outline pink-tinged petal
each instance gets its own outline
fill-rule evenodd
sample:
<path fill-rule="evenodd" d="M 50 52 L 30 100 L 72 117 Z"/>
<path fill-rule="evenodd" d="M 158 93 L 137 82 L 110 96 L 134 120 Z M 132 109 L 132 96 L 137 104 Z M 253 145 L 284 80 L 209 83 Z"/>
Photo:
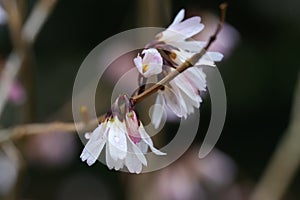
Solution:
<path fill-rule="evenodd" d="M 200 23 L 201 19 L 200 17 L 192 17 L 181 22 L 170 26 L 158 36 L 158 40 L 166 42 L 166 43 L 174 41 L 182 41 L 195 35 L 202 31 L 204 27 L 204 25 Z"/>
<path fill-rule="evenodd" d="M 140 161 L 134 153 L 129 153 L 132 152 L 133 152 L 131 144 L 130 146 L 129 144 L 128 149 L 129 152 L 125 159 L 125 164 L 128 169 L 130 173 L 134 173 L 139 174 L 142 170 L 142 163 Z"/>
<path fill-rule="evenodd" d="M 185 10 L 183 9 L 181 9 L 178 13 L 174 19 L 174 20 L 170 26 L 173 26 L 181 22 L 184 18 L 185 14 Z"/>
<path fill-rule="evenodd" d="M 128 112 L 130 113 L 126 113 L 125 119 L 126 129 L 129 137 L 135 144 L 141 141 L 141 139 L 138 131 L 139 121 L 137 118 L 136 113 L 133 111 Z"/>
<path fill-rule="evenodd" d="M 197 16 L 193 17 L 192 17 L 185 20 L 180 23 L 170 26 L 168 29 L 171 31 L 177 32 L 182 35 L 186 38 L 189 38 L 195 35 L 201 31 L 204 27 L 204 25 L 199 22 L 201 22 L 201 18 Z"/>
<path fill-rule="evenodd" d="M 126 157 L 127 151 L 127 144 L 125 132 L 125 126 L 115 117 L 113 122 L 108 122 L 110 125 L 110 130 L 108 136 L 108 143 L 111 157 L 116 161 L 119 159 L 123 159 Z"/>
<path fill-rule="evenodd" d="M 174 94 L 176 94 L 178 101 L 178 103 L 181 107 L 181 116 L 185 118 L 186 120 L 187 114 L 187 106 L 182 95 L 184 94 L 181 90 L 174 82 L 170 82 L 170 84 L 173 90 Z M 167 105 L 170 105 L 170 103 L 169 101 Z M 173 112 L 176 114 L 174 111 Z M 177 116 L 179 117 L 178 114 Z"/>
<path fill-rule="evenodd" d="M 151 139 L 147 133 L 146 132 L 142 124 L 139 129 L 139 131 L 144 142 L 148 144 L 152 152 L 156 154 L 157 155 L 165 155 L 167 154 L 160 151 L 153 146 L 153 143 Z"/>
<path fill-rule="evenodd" d="M 106 125 L 100 124 L 92 133 L 90 136 L 90 138 L 83 151 L 80 157 L 83 162 L 86 161 L 89 166 L 90 166 L 95 163 L 95 162 L 98 158 L 106 142 L 107 138 L 107 131 Z"/>
<path fill-rule="evenodd" d="M 182 100 L 183 101 L 181 96 L 180 91 L 174 89 L 174 87 L 178 87 L 175 84 L 171 86 L 173 89 L 166 87 L 165 86 L 164 93 L 163 92 L 166 105 L 179 117 L 182 117 L 185 112 L 185 108 L 184 105 L 186 104 L 182 104 Z M 170 84 L 172 84 L 171 81 Z"/>
<path fill-rule="evenodd" d="M 160 54 L 157 50 L 158 49 L 151 48 L 150 49 L 146 49 L 142 51 L 143 58 L 142 58 L 139 56 L 134 59 L 134 62 L 139 71 L 144 77 L 148 78 L 151 76 L 158 74 L 162 72 L 163 60 Z"/>
<path fill-rule="evenodd" d="M 198 92 L 196 87 L 193 87 L 190 80 L 183 75 L 185 74 L 181 74 L 176 77 L 176 78 L 171 81 L 172 83 L 176 84 L 176 86 L 190 98 L 196 101 L 197 102 L 200 97 L 199 96 L 197 93 Z"/>
<path fill-rule="evenodd" d="M 134 59 L 134 63 L 140 73 L 143 74 L 143 73 L 142 70 L 143 72 L 142 68 L 143 64 L 142 63 L 142 59 L 140 55 L 139 55 L 135 58 Z"/>
<path fill-rule="evenodd" d="M 158 91 L 158 93 L 156 99 L 156 100 L 152 114 L 151 120 L 153 125 L 154 125 L 154 126 L 156 130 L 159 126 L 161 122 L 162 118 L 164 114 L 164 107 L 163 109 L 164 104 L 164 100 L 163 95 L 161 91 Z"/>
<path fill-rule="evenodd" d="M 182 74 L 187 77 L 190 81 L 192 85 L 194 85 L 197 89 L 201 91 L 205 91 L 206 89 L 206 76 L 202 70 L 196 67 L 192 67 L 183 72 Z"/>

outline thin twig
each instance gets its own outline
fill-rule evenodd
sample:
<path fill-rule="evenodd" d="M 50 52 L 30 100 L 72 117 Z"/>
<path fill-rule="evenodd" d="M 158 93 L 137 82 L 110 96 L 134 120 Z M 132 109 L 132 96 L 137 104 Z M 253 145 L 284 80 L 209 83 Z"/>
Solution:
<path fill-rule="evenodd" d="M 251 200 L 278 200 L 282 198 L 286 191 L 300 165 L 300 147 L 299 143 L 300 139 L 300 78 L 300 73 L 299 71 L 298 80 L 298 84 L 296 88 L 294 102 L 290 124 L 283 136 L 281 141 L 270 161 L 261 179 L 257 185 L 252 195 Z"/>
<path fill-rule="evenodd" d="M 9 140 L 12 140 L 19 139 L 25 136 L 40 134 L 44 133 L 59 132 L 74 132 L 78 131 L 79 132 L 86 131 L 94 127 L 105 118 L 105 114 L 96 119 L 92 120 L 87 123 L 83 121 L 76 124 L 72 122 L 63 122 L 41 123 L 30 124 L 20 125 L 12 128 L 0 130 L 0 144 Z"/>
<path fill-rule="evenodd" d="M 132 101 L 133 103 L 137 103 L 139 102 L 146 97 L 156 92 L 164 87 L 164 85 L 168 83 L 178 75 L 190 67 L 194 66 L 197 61 L 202 58 L 213 42 L 216 40 L 217 36 L 221 30 L 225 19 L 227 7 L 227 3 L 220 4 L 220 8 L 221 14 L 219 23 L 215 32 L 210 38 L 207 44 L 200 52 L 195 54 L 189 59 L 188 59 L 174 70 L 175 71 L 170 72 L 169 74 L 156 84 L 146 90 L 142 93 L 132 97 Z"/>
<path fill-rule="evenodd" d="M 0 81 L 0 117 L 6 102 L 13 82 L 22 67 L 21 67 L 25 58 L 24 48 L 24 44 L 33 44 L 41 28 L 46 21 L 52 10 L 57 1 L 58 0 L 43 0 L 39 1 L 26 21 L 24 25 L 22 31 L 19 27 L 20 20 L 16 19 L 17 17 L 13 14 L 17 14 L 15 8 L 11 2 L 11 0 L 2 0 L 4 4 L 10 8 L 13 8 L 12 14 L 8 16 L 14 18 L 10 20 L 12 20 L 14 25 L 11 25 L 11 31 L 14 31 L 12 40 L 16 40 L 14 43 L 14 49 L 8 58 L 1 74 Z"/>

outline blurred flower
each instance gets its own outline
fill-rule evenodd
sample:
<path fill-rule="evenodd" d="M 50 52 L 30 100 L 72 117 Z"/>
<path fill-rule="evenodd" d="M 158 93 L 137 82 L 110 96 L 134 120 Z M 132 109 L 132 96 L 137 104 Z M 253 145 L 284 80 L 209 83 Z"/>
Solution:
<path fill-rule="evenodd" d="M 240 35 L 239 33 L 233 26 L 226 22 L 223 23 L 222 29 L 218 35 L 217 39 L 213 42 L 209 49 L 213 51 L 217 51 L 223 53 L 224 57 L 229 58 L 232 52 L 240 40 Z M 204 41 L 208 40 L 213 32 L 215 31 L 216 25 L 219 21 L 219 16 L 216 15 L 211 12 L 205 11 L 195 10 L 190 12 L 192 13 L 190 14 L 196 14 L 201 13 L 203 17 L 203 20 L 205 24 L 205 29 L 198 34 L 193 37 L 196 40 L 204 40 Z"/>
<path fill-rule="evenodd" d="M 1 153 L 0 156 L 0 172 L 1 170 L 0 179 L 0 197 L 3 195 L 7 194 L 12 189 L 16 182 L 18 173 L 18 168 L 17 163 L 13 161 Z"/>
<path fill-rule="evenodd" d="M 147 161 L 144 155 L 148 151 L 148 145 L 154 154 L 161 155 L 166 155 L 153 147 L 153 143 L 149 136 L 146 132 L 142 124 L 139 120 L 129 101 L 128 97 L 126 95 L 122 96 L 119 96 L 116 101 L 112 106 L 112 111 L 108 113 L 105 120 L 91 133 L 87 135 L 88 141 L 80 157 L 84 161 L 90 166 L 95 163 L 106 143 L 106 163 L 109 169 L 119 170 L 125 165 L 131 173 L 140 173 L 142 170 L 142 165 L 147 165 Z M 122 112 L 123 103 L 125 103 L 125 111 Z"/>
<path fill-rule="evenodd" d="M 63 166 L 71 162 L 74 157 L 75 157 L 76 153 L 76 137 L 75 135 L 63 132 L 55 132 L 53 133 L 49 133 L 39 134 L 35 136 L 29 138 L 25 143 L 24 149 L 27 159 L 31 164 L 35 164 L 42 165 L 48 167 L 58 167 Z"/>
<path fill-rule="evenodd" d="M 9 95 L 9 100 L 10 98 L 11 102 L 17 105 L 20 105 L 24 103 L 26 99 L 26 94 L 24 89 L 22 85 L 17 81 L 18 80 L 14 81 L 11 87 Z"/>
<path fill-rule="evenodd" d="M 17 80 L 14 80 L 11 86 L 10 87 L 8 98 L 8 100 L 12 103 L 16 105 L 20 105 L 24 103 L 26 100 L 26 93 L 24 88 L 21 83 Z M 5 64 L 5 60 L 0 54 L 0 79 L 1 77 L 3 68 Z M 1 11 L 0 10 L 0 15 L 1 15 Z M 1 6 L 0 8 L 1 10 Z M 0 17 L 1 19 L 1 16 Z"/>
<path fill-rule="evenodd" d="M 234 183 L 237 169 L 233 160 L 227 155 L 219 150 L 215 149 L 206 157 L 204 159 L 200 159 L 196 156 L 200 147 L 196 146 L 190 150 L 180 159 L 169 166 L 157 172 L 149 174 L 144 174 L 140 176 L 130 177 L 129 194 L 130 195 L 128 199 L 137 200 L 142 194 L 144 200 L 149 200 L 153 199 L 160 200 L 192 200 L 199 199 L 203 200 L 218 199 L 230 199 L 229 197 L 233 197 L 232 190 L 239 190 Z M 234 195 L 235 198 L 230 198 L 233 200 L 238 200 L 245 199 L 238 195 Z M 235 194 L 240 191 L 234 191 Z"/>
<path fill-rule="evenodd" d="M 6 24 L 7 22 L 7 15 L 5 11 L 1 6 L 0 4 L 0 25 Z"/>
<path fill-rule="evenodd" d="M 143 50 L 142 55 L 144 55 L 143 60 L 139 54 L 134 60 L 134 62 L 137 68 L 142 75 L 147 78 L 153 75 L 161 73 L 162 69 L 163 62 L 161 57 L 159 53 L 156 49 L 152 48 L 148 49 Z"/>

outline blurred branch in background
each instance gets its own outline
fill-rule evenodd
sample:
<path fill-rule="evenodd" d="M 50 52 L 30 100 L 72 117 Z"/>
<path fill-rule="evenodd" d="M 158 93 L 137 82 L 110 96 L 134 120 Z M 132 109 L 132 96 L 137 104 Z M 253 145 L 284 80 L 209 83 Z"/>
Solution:
<path fill-rule="evenodd" d="M 30 124 L 22 125 L 7 129 L 0 130 L 0 144 L 7 141 L 16 139 L 21 138 L 24 136 L 26 136 L 40 134 L 52 132 L 71 132 L 82 131 L 86 131 L 89 129 L 95 128 L 98 123 L 104 119 L 105 115 L 103 115 L 98 118 L 90 121 L 86 123 L 87 122 L 82 122 L 75 124 L 72 122 L 68 123 L 58 122 L 46 123 Z"/>
<path fill-rule="evenodd" d="M 264 173 L 253 194 L 251 200 L 277 200 L 282 199 L 288 187 L 295 176 L 296 172 L 299 167 L 300 161 L 300 147 L 299 143 L 300 139 L 300 79 L 300 72 L 298 78 L 298 84 L 296 88 L 292 113 L 291 117 L 290 124 L 286 131 L 283 135 L 283 137 Z"/>
<path fill-rule="evenodd" d="M 20 74 L 27 93 L 27 100 L 24 106 L 24 116 L 25 121 L 32 121 L 34 114 L 35 101 L 34 88 L 34 79 L 32 67 L 33 61 L 32 45 L 46 20 L 50 14 L 57 0 L 41 0 L 36 3 L 25 22 L 27 6 L 28 1 L 22 0 L 1 0 L 2 5 L 6 11 L 7 15 L 10 37 L 13 47 L 13 49 L 6 61 L 0 77 L 0 116 L 1 116 L 7 101 L 9 94 L 14 82 L 19 74 Z M 24 170 L 24 165 L 22 161 L 22 156 L 19 151 L 11 141 L 13 139 L 22 133 L 30 131 L 30 126 L 24 127 L 23 128 L 21 133 L 16 129 L 0 131 L 1 149 L 16 171 L 11 175 L 15 174 L 16 178 L 9 177 L 6 175 L 7 180 L 12 180 L 12 186 L 14 185 L 13 189 L 9 188 L 9 192 L 2 198 L 7 199 L 18 199 L 20 189 L 20 185 L 22 181 L 22 173 Z M 5 174 L 10 167 L 5 167 L 1 169 Z"/>
<path fill-rule="evenodd" d="M 33 85 L 32 80 L 32 76 L 29 63 L 31 53 L 30 49 L 36 38 L 41 28 L 46 21 L 57 1 L 58 0 L 42 0 L 37 2 L 29 16 L 22 27 L 22 15 L 20 14 L 19 7 L 16 0 L 3 0 L 1 1 L 4 6 L 8 14 L 8 20 L 11 38 L 13 45 L 13 50 L 9 56 L 6 62 L 1 75 L 0 80 L 0 116 L 1 116 L 9 94 L 13 82 L 20 71 L 26 65 L 28 65 L 27 71 L 24 75 L 25 77 L 25 86 L 29 93 L 28 96 L 32 98 L 32 89 Z M 32 115 L 32 108 L 33 106 L 29 98 L 29 115 Z"/>

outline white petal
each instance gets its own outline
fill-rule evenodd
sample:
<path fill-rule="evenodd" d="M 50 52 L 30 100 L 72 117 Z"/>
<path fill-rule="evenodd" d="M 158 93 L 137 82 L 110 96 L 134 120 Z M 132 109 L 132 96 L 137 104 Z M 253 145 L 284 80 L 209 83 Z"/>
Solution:
<path fill-rule="evenodd" d="M 153 143 L 151 139 L 147 133 L 146 132 L 142 124 L 139 129 L 139 131 L 143 141 L 148 144 L 152 152 L 156 154 L 157 155 L 165 155 L 167 154 L 160 151 L 153 146 Z"/>
<path fill-rule="evenodd" d="M 200 41 L 193 41 L 195 40 L 189 41 L 181 40 L 178 40 L 174 41 L 170 41 L 167 43 L 182 50 L 195 53 L 200 52 L 202 48 L 204 48 L 206 44 L 206 42 Z"/>
<path fill-rule="evenodd" d="M 128 136 L 127 140 L 128 138 L 128 154 L 132 154 L 132 153 L 136 155 L 136 156 L 139 160 L 139 161 L 143 163 L 143 165 L 147 165 L 147 161 L 144 155 L 141 150 L 142 149 L 139 149 L 137 145 L 133 143 L 131 139 Z M 129 149 L 133 150 L 134 151 L 129 151 Z"/>
<path fill-rule="evenodd" d="M 184 104 L 181 104 L 182 99 L 181 96 L 180 92 L 178 90 L 172 89 L 168 87 L 165 87 L 164 92 L 165 103 L 178 117 L 182 117 L 185 110 Z M 172 84 L 171 82 L 170 84 Z"/>
<path fill-rule="evenodd" d="M 125 132 L 125 124 L 123 128 L 123 125 L 119 121 L 116 117 L 114 122 L 108 122 L 111 123 L 110 130 L 108 136 L 108 143 L 111 157 L 116 161 L 116 160 L 125 158 L 127 153 L 127 144 Z"/>
<path fill-rule="evenodd" d="M 110 154 L 109 145 L 106 145 L 106 163 L 109 169 L 113 169 L 114 168 L 116 170 L 118 170 L 122 168 L 124 163 L 124 160 L 120 160 L 120 159 L 116 161 L 113 159 L 112 158 Z"/>
<path fill-rule="evenodd" d="M 157 49 L 151 48 L 149 49 L 147 49 L 143 50 L 142 54 L 144 54 L 143 61 L 142 61 L 143 63 L 142 74 L 147 78 L 156 74 L 158 74 L 162 72 L 163 61 L 161 56 Z"/>
<path fill-rule="evenodd" d="M 139 55 L 135 58 L 134 59 L 134 63 L 138 70 L 141 74 L 143 73 L 142 70 L 142 59 L 140 55 Z"/>
<path fill-rule="evenodd" d="M 208 52 L 204 55 L 205 59 L 207 56 L 208 60 L 211 60 L 217 62 L 221 61 L 223 58 L 224 57 L 223 54 L 222 54 L 218 52 Z"/>
<path fill-rule="evenodd" d="M 177 87 L 181 89 L 181 91 L 185 93 L 188 97 L 196 101 L 200 98 L 198 94 L 195 92 L 197 92 L 197 88 L 194 88 L 192 84 L 190 83 L 191 81 L 182 74 L 180 74 L 174 79 L 170 82 L 170 85 L 172 81 L 172 83 L 176 84 Z"/>
<path fill-rule="evenodd" d="M 143 154 L 146 154 L 148 150 L 148 144 L 143 141 L 145 140 L 141 140 L 140 142 L 136 144 Z"/>
<path fill-rule="evenodd" d="M 195 64 L 198 65 L 203 65 L 215 67 L 215 62 L 221 61 L 223 57 L 223 55 L 221 53 L 217 52 L 208 52 L 206 53 L 202 56 L 202 58 Z"/>
<path fill-rule="evenodd" d="M 157 95 L 156 100 L 152 114 L 152 115 L 151 119 L 152 123 L 156 129 L 158 128 L 161 122 L 162 118 L 164 114 L 164 107 L 163 109 L 164 104 L 164 100 L 161 90 L 160 92 L 159 90 Z"/>
<path fill-rule="evenodd" d="M 95 163 L 95 162 L 98 158 L 106 142 L 107 138 L 107 130 L 106 125 L 102 124 L 100 124 L 93 132 L 90 137 L 90 138 L 85 147 L 80 157 L 82 161 L 87 161 L 87 164 L 90 166 Z"/>
<path fill-rule="evenodd" d="M 129 153 L 134 151 L 131 149 L 131 145 L 127 147 L 129 152 L 126 157 L 125 160 L 125 164 L 127 167 L 130 173 L 135 173 L 139 174 L 142 170 L 142 164 L 141 162 L 134 153 Z"/>
<path fill-rule="evenodd" d="M 180 39 L 180 40 L 189 38 L 199 33 L 204 27 L 204 25 L 200 23 L 201 19 L 200 17 L 196 16 L 185 20 L 181 22 L 171 26 L 167 28 L 168 29 L 161 34 L 163 34 L 163 38 L 160 39 L 163 40 L 170 41 L 172 40 L 174 41 Z"/>
<path fill-rule="evenodd" d="M 181 9 L 176 16 L 174 20 L 170 26 L 172 26 L 179 23 L 184 19 L 185 11 L 184 9 Z"/>
<path fill-rule="evenodd" d="M 196 67 L 192 67 L 181 73 L 185 76 L 189 78 L 189 79 L 196 88 L 201 91 L 204 90 L 206 90 L 206 76 L 202 70 Z"/>

